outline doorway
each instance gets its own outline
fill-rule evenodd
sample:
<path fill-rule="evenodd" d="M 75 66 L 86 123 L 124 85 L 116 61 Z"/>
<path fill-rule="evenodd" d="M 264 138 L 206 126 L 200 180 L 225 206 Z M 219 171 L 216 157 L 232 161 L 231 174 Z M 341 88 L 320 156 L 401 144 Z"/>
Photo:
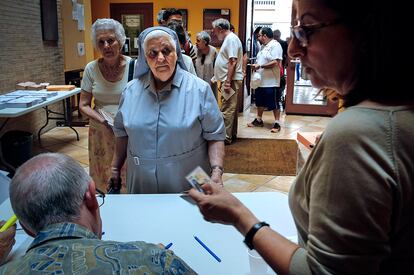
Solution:
<path fill-rule="evenodd" d="M 300 61 L 296 60 L 290 59 L 287 68 L 287 75 L 286 96 L 285 100 L 286 104 L 286 114 L 314 115 L 333 116 L 338 112 L 338 102 L 331 101 L 319 91 L 320 89 L 315 88 L 301 69 Z"/>
<path fill-rule="evenodd" d="M 141 32 L 145 29 L 149 27 L 153 26 L 153 3 L 124 3 L 116 4 L 110 3 L 110 17 L 118 21 L 124 26 L 125 32 L 127 38 L 123 50 L 123 54 L 136 58 L 138 55 L 138 37 Z"/>

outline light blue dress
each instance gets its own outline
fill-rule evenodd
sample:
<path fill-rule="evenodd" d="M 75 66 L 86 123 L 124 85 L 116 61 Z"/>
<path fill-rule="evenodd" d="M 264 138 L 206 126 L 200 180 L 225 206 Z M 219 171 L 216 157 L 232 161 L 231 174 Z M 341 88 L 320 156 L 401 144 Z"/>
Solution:
<path fill-rule="evenodd" d="M 225 130 L 222 116 L 210 87 L 207 83 L 177 66 L 174 78 L 163 90 L 156 92 L 151 72 L 129 82 L 122 95 L 118 112 L 115 118 L 114 131 L 117 137 L 128 136 L 127 159 L 127 193 L 176 193 L 187 190 L 191 187 L 184 177 L 199 165 L 208 172 L 210 168 L 209 164 L 207 140 L 217 140 L 221 141 L 225 139 Z"/>

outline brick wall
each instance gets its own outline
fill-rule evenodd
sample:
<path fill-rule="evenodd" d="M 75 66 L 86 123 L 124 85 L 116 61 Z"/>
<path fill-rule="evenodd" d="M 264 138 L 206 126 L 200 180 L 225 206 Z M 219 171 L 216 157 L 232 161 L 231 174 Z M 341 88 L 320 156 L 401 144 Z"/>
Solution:
<path fill-rule="evenodd" d="M 62 25 L 60 13 L 61 4 L 61 0 L 57 0 L 59 29 L 59 38 L 58 43 L 44 42 L 42 38 L 40 0 L 2 0 L 0 6 L 0 94 L 14 89 L 16 83 L 28 81 L 41 82 L 48 82 L 54 84 L 64 84 L 64 64 L 62 38 Z M 10 119 L 0 135 L 11 129 L 17 129 L 29 131 L 35 133 L 45 122 L 45 115 L 42 109 L 17 118 Z M 62 105 L 60 102 L 50 107 L 56 111 L 62 111 Z M 0 118 L 0 126 L 4 123 L 5 119 Z M 53 120 L 48 127 L 50 129 L 54 124 Z"/>

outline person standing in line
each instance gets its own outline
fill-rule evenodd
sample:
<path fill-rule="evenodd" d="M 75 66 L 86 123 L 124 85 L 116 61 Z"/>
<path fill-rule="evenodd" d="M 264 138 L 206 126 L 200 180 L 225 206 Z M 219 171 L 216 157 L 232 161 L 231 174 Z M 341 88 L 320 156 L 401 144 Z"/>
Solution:
<path fill-rule="evenodd" d="M 273 31 L 273 37 L 281 46 L 283 51 L 283 55 L 282 64 L 284 69 L 286 68 L 288 60 L 287 49 L 288 51 L 288 45 L 287 41 L 282 40 L 281 38 L 281 34 L 280 30 L 277 29 Z"/>
<path fill-rule="evenodd" d="M 230 24 L 228 20 L 220 18 L 212 22 L 213 32 L 219 40 L 223 42 L 216 60 L 216 63 L 214 69 L 214 81 L 220 81 L 220 85 L 218 88 L 221 93 L 221 112 L 222 112 L 226 129 L 226 135 L 225 144 L 229 145 L 237 139 L 237 128 L 238 112 L 237 103 L 239 90 L 242 88 L 243 73 L 242 69 L 243 55 L 242 45 L 240 39 L 234 33 L 230 31 Z"/>
<path fill-rule="evenodd" d="M 282 96 L 280 86 L 280 68 L 282 60 L 282 56 L 283 52 L 281 46 L 277 41 L 273 39 L 273 33 L 271 29 L 267 27 L 263 27 L 258 34 L 258 40 L 261 42 L 262 46 L 257 56 L 257 62 L 252 65 L 253 69 L 260 72 L 261 78 L 260 84 L 255 92 L 257 112 L 257 117 L 250 123 L 248 123 L 248 127 L 263 127 L 264 123 L 262 117 L 265 108 L 273 112 L 275 120 L 271 132 L 275 133 L 279 132 L 281 128 L 279 118 L 280 120 L 280 101 Z"/>
<path fill-rule="evenodd" d="M 197 34 L 196 39 L 196 52 L 197 56 L 195 69 L 196 67 L 197 76 L 205 81 L 211 85 L 214 94 L 217 99 L 217 84 L 210 82 L 214 75 L 214 67 L 215 61 L 217 57 L 218 52 L 217 52 L 216 48 L 210 45 L 211 37 L 206 31 L 202 31 Z"/>
<path fill-rule="evenodd" d="M 278 30 L 273 31 L 273 36 L 276 41 L 281 45 L 283 52 L 283 56 L 282 63 L 280 67 L 280 87 L 279 87 L 281 95 L 281 98 L 284 98 L 284 92 L 286 85 L 286 80 L 285 71 L 287 67 L 288 63 L 288 54 L 287 56 L 288 45 L 287 41 L 282 40 L 281 38 L 281 34 L 280 30 L 276 29 Z M 285 108 L 285 100 L 281 100 L 282 106 L 284 110 Z"/>
<path fill-rule="evenodd" d="M 116 137 L 116 145 L 112 165 L 111 182 L 117 183 L 120 177 L 119 170 L 126 160 L 128 165 L 127 176 L 127 192 L 132 194 L 141 193 L 178 193 L 188 190 L 191 186 L 184 177 L 198 166 L 202 167 L 206 171 L 210 171 L 211 181 L 223 186 L 222 176 L 223 171 L 225 130 L 223 119 L 209 84 L 189 72 L 183 62 L 180 47 L 176 33 L 171 29 L 163 27 L 152 27 L 144 30 L 139 37 L 139 51 L 144 54 L 139 56 L 136 67 L 134 79 L 129 82 L 121 97 L 120 106 L 115 118 L 114 129 Z"/>
<path fill-rule="evenodd" d="M 101 57 L 87 64 L 85 68 L 81 85 L 80 106 L 80 111 L 89 118 L 89 136 L 88 140 L 89 158 L 89 167 L 90 175 L 98 186 L 102 187 L 106 186 L 107 181 L 111 174 L 110 168 L 114 150 L 115 142 L 115 137 L 111 125 L 117 111 L 120 98 L 122 92 L 126 86 L 132 69 L 134 64 L 130 57 L 122 55 L 121 50 L 126 40 L 124 28 L 117 20 L 103 18 L 105 19 L 97 19 L 92 26 L 92 41 L 95 48 L 101 55 Z M 125 183 L 125 167 L 122 171 L 122 178 Z M 92 103 L 93 99 L 95 105 L 92 109 Z"/>
<path fill-rule="evenodd" d="M 260 26 L 258 26 L 255 30 L 252 37 L 253 37 L 253 42 L 252 57 L 255 58 L 256 58 L 258 53 L 260 50 L 261 45 L 259 39 L 258 41 L 258 36 L 262 27 Z"/>
<path fill-rule="evenodd" d="M 179 9 L 171 8 L 173 9 L 168 9 L 164 14 L 164 21 L 165 21 L 167 25 L 171 23 L 175 23 L 180 25 L 184 28 L 183 17 L 182 13 Z M 195 62 L 197 57 L 195 52 L 195 48 L 191 41 L 188 33 L 186 29 L 183 30 L 185 30 L 186 41 L 183 45 L 184 53 L 190 57 L 193 61 L 194 64 Z"/>
<path fill-rule="evenodd" d="M 197 75 L 196 72 L 192 58 L 185 54 L 184 49 L 184 45 L 186 42 L 185 31 L 182 25 L 178 24 L 174 22 L 170 22 L 167 26 L 169 28 L 173 30 L 176 34 L 178 38 L 182 55 L 183 60 L 188 72 L 193 73 L 191 74 Z"/>

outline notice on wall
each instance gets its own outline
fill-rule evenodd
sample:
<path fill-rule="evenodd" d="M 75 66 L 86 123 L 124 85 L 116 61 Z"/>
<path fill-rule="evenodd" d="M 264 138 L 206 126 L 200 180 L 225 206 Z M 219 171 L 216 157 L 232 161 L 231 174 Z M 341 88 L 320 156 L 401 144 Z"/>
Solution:
<path fill-rule="evenodd" d="M 77 48 L 78 56 L 82 56 L 85 55 L 85 47 L 83 42 L 78 42 L 77 44 Z"/>
<path fill-rule="evenodd" d="M 77 8 L 78 24 L 78 30 L 81 31 L 85 30 L 84 15 L 84 5 L 82 4 L 77 4 Z"/>

